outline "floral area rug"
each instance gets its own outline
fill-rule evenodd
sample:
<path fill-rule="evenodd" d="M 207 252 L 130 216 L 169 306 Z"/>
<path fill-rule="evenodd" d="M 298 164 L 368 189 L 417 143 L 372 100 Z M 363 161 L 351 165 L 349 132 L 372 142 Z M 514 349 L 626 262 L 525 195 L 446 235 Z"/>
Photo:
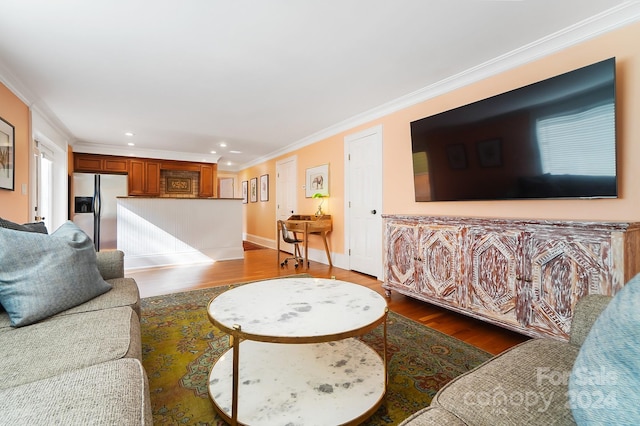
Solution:
<path fill-rule="evenodd" d="M 142 313 L 141 317 L 143 361 L 149 380 L 154 425 L 227 425 L 215 411 L 208 394 L 208 377 L 212 364 L 229 348 L 227 335 L 214 327 L 208 319 L 206 310 L 209 300 L 230 287 L 224 286 L 141 299 Z M 390 311 L 387 322 L 389 367 L 389 383 L 384 402 L 373 416 L 362 424 L 367 425 L 396 425 L 411 414 L 428 405 L 438 389 L 455 377 L 467 371 L 491 357 L 488 353 Z M 382 326 L 360 338 L 380 353 L 383 347 Z"/>

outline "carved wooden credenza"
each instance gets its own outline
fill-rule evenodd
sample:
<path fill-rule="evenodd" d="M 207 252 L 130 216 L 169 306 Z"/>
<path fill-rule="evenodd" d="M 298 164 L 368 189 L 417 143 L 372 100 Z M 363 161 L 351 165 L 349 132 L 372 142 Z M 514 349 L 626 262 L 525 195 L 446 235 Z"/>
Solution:
<path fill-rule="evenodd" d="M 563 340 L 568 339 L 575 302 L 587 294 L 614 295 L 631 278 L 640 271 L 640 223 L 604 222 L 573 222 L 472 218 L 383 215 L 385 223 L 385 274 L 383 287 L 389 295 L 391 290 L 465 314 L 535 337 L 551 337 Z"/>

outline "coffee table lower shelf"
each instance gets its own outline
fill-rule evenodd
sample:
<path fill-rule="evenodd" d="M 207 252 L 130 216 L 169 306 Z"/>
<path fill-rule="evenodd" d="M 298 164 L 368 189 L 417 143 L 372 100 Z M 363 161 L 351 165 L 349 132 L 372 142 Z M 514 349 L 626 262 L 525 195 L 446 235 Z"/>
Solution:
<path fill-rule="evenodd" d="M 382 357 L 373 349 L 357 339 L 350 338 L 342 340 L 320 343 L 290 344 L 269 343 L 246 340 L 240 343 L 239 358 L 238 423 L 244 425 L 333 425 L 358 424 L 373 414 L 381 404 L 386 391 L 386 369 Z M 228 421 L 232 419 L 233 347 L 214 363 L 209 379 L 209 393 L 219 414 Z"/>

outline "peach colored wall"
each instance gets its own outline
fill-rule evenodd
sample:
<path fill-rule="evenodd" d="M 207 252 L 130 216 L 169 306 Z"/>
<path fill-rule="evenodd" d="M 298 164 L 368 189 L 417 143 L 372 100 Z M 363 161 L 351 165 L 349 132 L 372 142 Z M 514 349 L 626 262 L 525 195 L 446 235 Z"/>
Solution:
<path fill-rule="evenodd" d="M 4 85 L 0 83 L 0 117 L 14 126 L 15 130 L 15 190 L 11 191 L 0 189 L 0 217 L 20 223 L 29 222 L 29 198 L 28 193 L 23 195 L 21 191 L 23 183 L 28 186 L 29 172 L 29 151 L 30 129 L 30 114 L 28 106 L 25 104 L 8 89 Z"/>
<path fill-rule="evenodd" d="M 246 234 L 258 236 L 275 240 L 275 223 L 276 219 L 275 188 L 275 161 L 269 161 L 257 166 L 241 171 L 238 175 L 239 186 L 244 181 L 248 181 L 249 196 L 248 194 L 249 203 L 243 205 L 244 217 L 245 217 L 243 231 Z M 269 201 L 260 201 L 260 176 L 269 174 Z M 251 202 L 250 188 L 250 180 L 257 177 L 257 202 Z"/>
<path fill-rule="evenodd" d="M 640 157 L 640 122 L 634 118 L 640 116 L 640 53 L 636 40 L 640 40 L 640 22 L 595 38 L 533 62 L 405 109 L 341 133 L 283 156 L 298 155 L 298 183 L 304 182 L 306 168 L 330 162 L 330 213 L 334 220 L 334 229 L 330 236 L 331 252 L 344 253 L 344 137 L 379 124 L 383 124 L 383 214 L 405 214 L 574 220 L 640 221 L 640 169 L 634 166 Z M 618 199 L 580 200 L 544 200 L 449 202 L 414 202 L 410 125 L 412 121 L 551 77 L 613 56 L 617 58 L 618 165 L 620 194 Z M 246 211 L 246 232 L 275 240 L 275 206 L 271 202 L 266 205 L 248 205 Z M 298 213 L 313 213 L 317 205 L 316 200 L 304 199 L 304 190 L 300 188 L 298 194 Z M 241 180 L 247 180 L 247 173 L 257 177 L 264 169 L 275 170 L 275 159 L 241 173 Z M 275 190 L 275 181 L 271 180 L 271 190 Z"/>
<path fill-rule="evenodd" d="M 244 204 L 245 218 L 244 233 L 276 241 L 277 234 L 276 227 L 276 209 L 275 196 L 276 180 L 275 171 L 277 162 L 285 158 L 293 156 L 297 156 L 297 194 L 298 206 L 295 214 L 314 214 L 320 201 L 312 198 L 305 198 L 305 188 L 306 169 L 320 165 L 329 164 L 329 199 L 325 200 L 323 207 L 324 213 L 333 215 L 333 232 L 329 234 L 328 243 L 331 252 L 344 252 L 344 217 L 342 213 L 344 209 L 344 177 L 343 136 L 337 135 L 325 140 L 275 158 L 257 166 L 243 170 L 238 174 L 240 182 L 269 173 L 269 201 Z M 321 240 L 311 237 L 309 241 L 309 247 L 324 250 Z"/>

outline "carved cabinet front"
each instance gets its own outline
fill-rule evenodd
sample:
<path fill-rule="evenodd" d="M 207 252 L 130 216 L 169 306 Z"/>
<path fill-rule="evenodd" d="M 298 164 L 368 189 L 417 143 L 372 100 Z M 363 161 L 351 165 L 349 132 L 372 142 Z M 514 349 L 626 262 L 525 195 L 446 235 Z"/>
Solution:
<path fill-rule="evenodd" d="M 387 273 L 389 286 L 430 297 L 449 305 L 457 306 L 463 298 L 459 284 L 460 276 L 460 255 L 459 244 L 461 228 L 456 226 L 447 226 L 394 223 L 388 225 L 387 232 L 389 239 L 389 248 L 388 253 L 389 259 Z"/>
<path fill-rule="evenodd" d="M 466 273 L 461 283 L 467 290 L 467 297 L 464 304 L 466 308 L 478 315 L 488 317 L 500 322 L 515 325 L 520 324 L 525 316 L 523 305 L 517 303 L 523 290 L 519 277 L 522 273 L 523 267 L 522 245 L 523 233 L 512 230 L 503 230 L 499 231 L 477 227 L 471 227 L 468 231 L 467 236 L 462 247 Z"/>
<path fill-rule="evenodd" d="M 612 250 L 611 236 L 607 233 L 574 231 L 569 236 L 556 228 L 555 232 L 542 232 L 534 233 L 526 240 L 525 257 L 528 261 L 523 276 L 524 288 L 522 304 L 529 307 L 523 320 L 523 324 L 541 334 L 550 334 L 569 338 L 571 320 L 576 302 L 587 294 L 614 294 L 620 288 L 614 288 L 614 283 L 619 282 L 610 254 Z"/>
<path fill-rule="evenodd" d="M 640 245 L 638 224 L 556 222 L 428 217 L 407 217 L 385 216 L 386 255 L 384 288 L 388 293 L 392 290 L 445 307 L 533 336 L 548 336 L 568 340 L 574 308 L 578 300 L 588 294 L 614 295 L 628 279 L 640 271 L 640 261 L 635 255 Z"/>

